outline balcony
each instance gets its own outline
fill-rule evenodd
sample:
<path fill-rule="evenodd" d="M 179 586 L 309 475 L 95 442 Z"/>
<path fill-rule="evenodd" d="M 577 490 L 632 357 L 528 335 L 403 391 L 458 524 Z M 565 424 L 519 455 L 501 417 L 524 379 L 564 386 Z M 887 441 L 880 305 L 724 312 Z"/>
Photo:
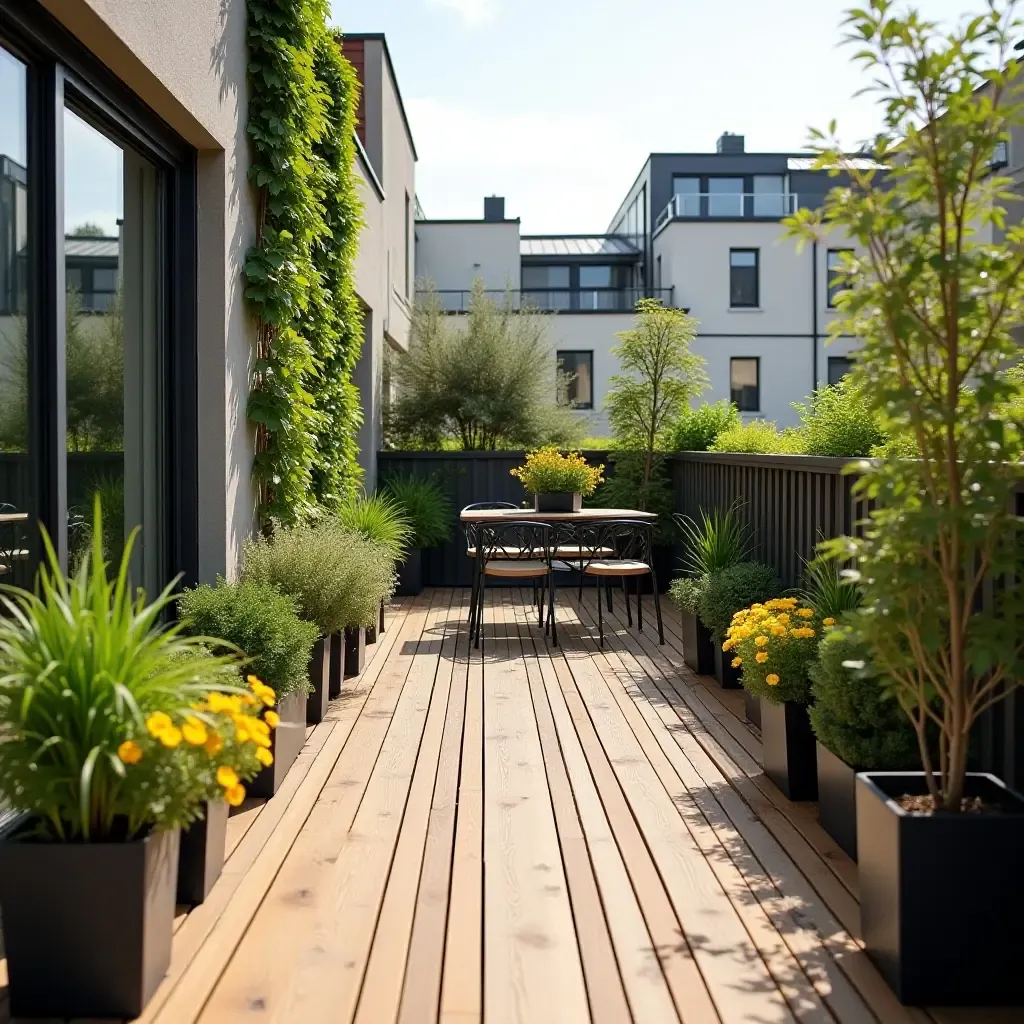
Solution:
<path fill-rule="evenodd" d="M 673 220 L 728 219 L 777 220 L 795 213 L 799 206 L 799 196 L 794 193 L 749 193 L 731 192 L 697 193 L 677 193 L 656 219 L 656 229 Z"/>
<path fill-rule="evenodd" d="M 514 309 L 535 309 L 545 312 L 586 313 L 628 313 L 634 310 L 638 301 L 644 297 L 658 299 L 667 307 L 674 307 L 674 288 L 653 289 L 631 288 L 551 288 L 542 290 L 487 290 L 484 294 L 495 302 L 503 303 L 508 298 Z M 435 292 L 445 312 L 455 314 L 468 312 L 473 292 L 468 290 L 439 290 Z"/>

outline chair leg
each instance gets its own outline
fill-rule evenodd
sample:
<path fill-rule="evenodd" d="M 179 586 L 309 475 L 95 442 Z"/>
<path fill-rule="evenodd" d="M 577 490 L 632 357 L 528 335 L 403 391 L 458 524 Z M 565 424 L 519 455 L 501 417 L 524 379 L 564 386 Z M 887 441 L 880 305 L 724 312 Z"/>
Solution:
<path fill-rule="evenodd" d="M 481 639 L 483 620 L 484 597 L 486 582 L 486 577 L 482 572 L 478 589 L 478 603 L 475 626 L 475 636 L 474 647 L 479 650 Z"/>
<path fill-rule="evenodd" d="M 599 646 L 603 647 L 603 617 L 602 594 L 601 592 L 603 583 L 603 577 L 597 576 L 597 602 L 599 633 Z"/>
<path fill-rule="evenodd" d="M 553 646 L 558 646 L 558 641 L 556 627 L 555 600 L 555 586 L 556 586 L 554 573 L 549 574 L 548 585 L 549 600 L 548 615 L 548 620 L 550 624 L 551 637 Z"/>
<path fill-rule="evenodd" d="M 660 605 L 660 597 L 656 577 L 652 569 L 651 577 L 659 639 L 659 645 L 664 645 L 664 633 L 662 615 Z"/>
<path fill-rule="evenodd" d="M 471 586 L 471 599 L 468 618 L 469 631 L 471 638 L 474 634 L 477 603 L 477 592 L 479 584 L 479 566 L 477 560 L 474 560 L 472 581 Z"/>
<path fill-rule="evenodd" d="M 606 599 L 608 612 L 612 614 L 613 608 L 612 591 L 608 583 L 607 578 L 604 581 L 604 588 Z"/>
<path fill-rule="evenodd" d="M 643 605 L 642 584 L 641 586 L 642 576 L 633 577 L 636 582 L 637 608 L 637 614 L 638 632 L 643 633 L 643 614 L 642 609 Z"/>
<path fill-rule="evenodd" d="M 632 625 L 632 615 L 631 604 L 628 591 L 628 579 L 625 575 L 620 578 L 622 587 L 624 600 L 626 605 L 627 619 L 627 623 L 630 628 Z"/>

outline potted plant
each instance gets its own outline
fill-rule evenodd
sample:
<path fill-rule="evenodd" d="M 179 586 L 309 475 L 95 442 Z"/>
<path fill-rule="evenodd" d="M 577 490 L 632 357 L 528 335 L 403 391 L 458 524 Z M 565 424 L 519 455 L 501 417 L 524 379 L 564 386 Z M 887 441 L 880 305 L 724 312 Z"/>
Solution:
<path fill-rule="evenodd" d="M 905 457 L 879 458 L 863 465 L 855 491 L 874 505 L 858 536 L 831 544 L 834 556 L 853 560 L 864 594 L 855 629 L 883 683 L 912 722 L 923 770 L 919 773 L 862 772 L 856 782 L 862 935 L 866 949 L 903 1002 L 911 1004 L 1019 1004 L 1024 937 L 1017 923 L 1024 907 L 1019 855 L 1024 846 L 1024 800 L 994 775 L 968 772 L 971 731 L 982 715 L 1024 680 L 1024 575 L 1019 571 L 1024 529 L 1013 502 L 1024 451 L 1020 376 L 1003 372 L 1021 353 L 1014 333 L 1024 302 L 1024 231 L 1007 217 L 1005 197 L 1013 185 L 997 171 L 996 151 L 1024 119 L 1012 4 L 996 1 L 970 20 L 942 32 L 916 13 L 877 3 L 849 15 L 848 34 L 877 83 L 883 124 L 870 149 L 851 161 L 834 139 L 819 135 L 820 163 L 845 177 L 815 216 L 803 209 L 789 224 L 799 235 L 819 239 L 823 225 L 859 246 L 844 259 L 839 314 L 830 329 L 862 339 L 854 372 L 884 434 L 905 439 Z M 892 168 L 883 180 L 870 168 Z"/>
<path fill-rule="evenodd" d="M 684 661 L 695 673 L 709 675 L 715 673 L 715 646 L 710 629 L 698 618 L 698 608 L 701 595 L 708 580 L 712 575 L 744 560 L 751 551 L 749 536 L 734 507 L 725 510 L 701 511 L 701 524 L 680 515 L 674 516 L 684 538 L 683 564 L 687 575 L 676 580 L 670 588 L 670 594 L 680 610 L 681 616 Z"/>
<path fill-rule="evenodd" d="M 801 603 L 795 596 L 755 603 L 735 614 L 722 647 L 733 659 L 732 664 L 742 671 L 743 688 L 761 700 L 761 729 L 764 771 L 790 800 L 814 800 L 818 793 L 815 743 L 808 714 L 810 696 L 809 667 L 816 657 L 821 624 L 814 609 Z"/>
<path fill-rule="evenodd" d="M 519 480 L 527 492 L 533 495 L 535 512 L 577 512 L 581 510 L 583 497 L 590 496 L 602 480 L 603 466 L 594 467 L 589 465 L 580 453 L 572 452 L 563 455 L 555 445 L 549 445 L 527 453 L 524 465 L 511 469 L 511 475 Z"/>
<path fill-rule="evenodd" d="M 813 702 L 810 708 L 811 725 L 815 735 L 818 782 L 818 813 L 820 825 L 854 861 L 857 857 L 855 779 L 857 772 L 904 770 L 914 767 L 916 759 L 916 738 L 904 712 L 890 696 L 870 664 L 870 652 L 849 626 L 837 625 L 828 616 L 822 620 L 826 628 L 816 658 L 809 669 Z"/>
<path fill-rule="evenodd" d="M 722 646 L 735 613 L 755 603 L 769 599 L 782 588 L 777 575 L 771 567 L 756 562 L 741 562 L 709 575 L 696 602 L 699 618 L 711 632 L 714 642 L 715 674 L 722 688 L 738 688 L 740 684 L 740 673 L 732 658 L 724 658 Z"/>
<path fill-rule="evenodd" d="M 412 531 L 405 555 L 398 567 L 398 585 L 396 593 L 410 596 L 419 594 L 423 588 L 422 551 L 448 541 L 452 533 L 453 513 L 450 500 L 436 479 L 396 473 L 385 481 L 383 491 L 400 508 Z"/>
<path fill-rule="evenodd" d="M 382 603 L 390 598 L 396 586 L 395 565 L 390 547 L 361 535 L 339 530 L 335 540 L 339 574 L 344 578 L 342 618 L 344 623 L 343 640 L 344 650 L 343 673 L 346 678 L 358 676 L 362 672 L 365 660 L 366 630 L 376 623 Z"/>
<path fill-rule="evenodd" d="M 216 637 L 244 656 L 244 671 L 264 681 L 276 693 L 275 720 L 279 722 L 272 736 L 273 763 L 266 765 L 248 788 L 252 796 L 267 797 L 274 795 L 305 742 L 306 708 L 309 687 L 308 665 L 318 634 L 316 626 L 299 618 L 294 600 L 269 586 L 248 582 L 228 582 L 222 580 L 215 586 L 203 585 L 183 593 L 179 600 L 178 610 L 183 630 L 201 637 Z"/>
<path fill-rule="evenodd" d="M 172 583 L 151 603 L 127 581 L 136 530 L 126 543 L 117 576 L 109 581 L 104 563 L 101 512 L 96 500 L 91 547 L 71 580 L 65 578 L 48 536 L 35 594 L 5 586 L 0 601 L 0 797 L 16 814 L 0 836 L 0 901 L 13 1017 L 136 1018 L 164 976 L 170 961 L 180 829 L 196 819 L 210 800 L 239 804 L 245 795 L 244 782 L 270 757 L 271 722 L 260 717 L 257 697 L 238 686 L 224 694 L 209 689 L 226 685 L 220 669 L 230 658 L 189 658 L 201 642 L 164 621 L 172 600 Z M 216 697 L 232 703 L 231 713 L 211 706 Z"/>

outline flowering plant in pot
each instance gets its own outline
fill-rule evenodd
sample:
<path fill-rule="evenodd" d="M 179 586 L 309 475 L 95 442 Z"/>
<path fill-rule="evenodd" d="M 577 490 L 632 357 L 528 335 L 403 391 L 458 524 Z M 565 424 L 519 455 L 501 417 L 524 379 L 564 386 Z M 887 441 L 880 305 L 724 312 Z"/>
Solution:
<path fill-rule="evenodd" d="M 843 261 L 838 315 L 829 330 L 862 339 L 854 374 L 884 434 L 901 439 L 900 454 L 862 464 L 855 492 L 875 505 L 857 537 L 837 540 L 827 549 L 838 559 L 852 562 L 864 594 L 854 627 L 885 687 L 907 715 L 916 734 L 922 771 L 859 774 L 856 793 L 862 930 L 867 952 L 906 1004 L 1018 1004 L 1024 937 L 1015 923 L 1024 911 L 1018 852 L 1024 847 L 1024 799 L 994 775 L 967 771 L 971 733 L 979 718 L 1024 680 L 1024 575 L 1020 572 L 1024 525 L 1015 497 L 1024 447 L 1021 380 L 1004 369 L 1021 355 L 1014 333 L 1024 302 L 1024 228 L 1006 215 L 1012 181 L 999 173 L 1003 149 L 1024 119 L 1019 63 L 1012 51 L 1021 31 L 1012 0 L 995 0 L 950 31 L 882 0 L 875 0 L 848 15 L 849 34 L 878 95 L 882 126 L 869 149 L 852 160 L 831 129 L 816 136 L 817 164 L 845 177 L 818 211 L 802 210 L 788 222 L 794 234 L 813 240 L 838 231 L 858 246 Z"/>
<path fill-rule="evenodd" d="M 577 512 L 582 508 L 582 499 L 591 495 L 603 479 L 603 466 L 591 466 L 579 452 L 562 454 L 556 446 L 548 445 L 528 453 L 524 465 L 511 469 L 511 475 L 519 480 L 527 492 L 533 494 L 535 511 L 544 512 Z"/>
<path fill-rule="evenodd" d="M 257 717 L 257 695 L 226 682 L 223 670 L 237 655 L 191 657 L 203 642 L 162 619 L 173 600 L 170 584 L 151 604 L 140 591 L 135 597 L 127 579 L 135 533 L 128 539 L 116 578 L 109 581 L 103 557 L 102 521 L 97 500 L 90 548 L 72 579 L 65 578 L 48 536 L 35 594 L 5 586 L 0 597 L 0 796 L 18 815 L 0 839 L 0 911 L 3 915 L 12 1013 L 17 1016 L 133 1018 L 141 1012 L 169 964 L 180 828 L 197 819 L 208 801 L 241 802 L 245 780 L 255 775 L 266 758 L 272 722 Z"/>
<path fill-rule="evenodd" d="M 795 597 L 784 597 L 756 603 L 734 614 L 722 651 L 732 655 L 732 666 L 741 670 L 744 690 L 761 700 L 761 724 L 764 770 L 789 799 L 810 800 L 817 797 L 817 775 L 815 746 L 808 713 L 810 694 L 809 669 L 817 654 L 818 639 L 823 625 L 834 625 L 834 619 L 820 620 L 814 609 L 802 603 Z"/>

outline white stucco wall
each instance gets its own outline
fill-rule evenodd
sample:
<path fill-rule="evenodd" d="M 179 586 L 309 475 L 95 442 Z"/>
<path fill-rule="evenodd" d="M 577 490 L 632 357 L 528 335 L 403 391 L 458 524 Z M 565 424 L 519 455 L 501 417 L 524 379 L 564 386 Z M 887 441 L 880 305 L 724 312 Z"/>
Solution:
<path fill-rule="evenodd" d="M 477 276 L 483 280 L 485 288 L 492 290 L 520 289 L 520 227 L 517 221 L 490 222 L 480 221 L 418 221 L 416 225 L 416 277 L 422 282 L 429 281 L 439 290 L 468 290 Z"/>

